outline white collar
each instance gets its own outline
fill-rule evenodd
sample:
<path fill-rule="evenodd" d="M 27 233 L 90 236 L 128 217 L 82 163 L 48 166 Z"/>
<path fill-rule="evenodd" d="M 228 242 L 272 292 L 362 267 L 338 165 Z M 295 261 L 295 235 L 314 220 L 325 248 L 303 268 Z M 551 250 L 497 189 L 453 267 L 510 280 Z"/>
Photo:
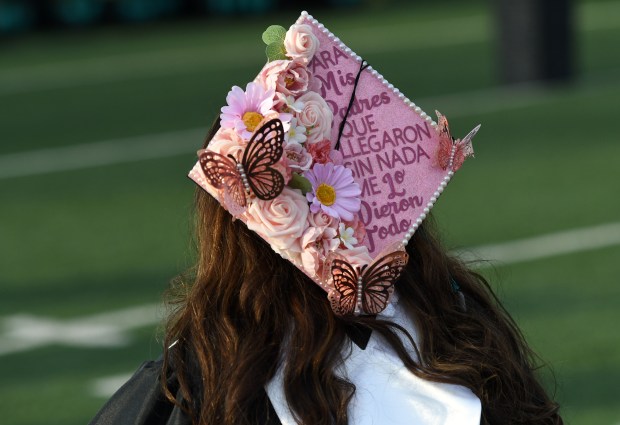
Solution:
<path fill-rule="evenodd" d="M 356 386 L 356 392 L 349 405 L 349 424 L 354 425 L 383 425 L 387 424 L 400 425 L 476 425 L 480 424 L 481 405 L 479 400 L 469 389 L 462 386 L 432 382 L 421 379 L 407 370 L 392 348 L 374 331 L 365 350 L 360 349 L 353 343 L 350 356 L 345 360 L 341 373 Z M 283 425 L 298 425 L 286 401 L 283 385 L 283 365 L 281 365 L 273 379 L 266 386 L 266 390 L 271 402 Z M 403 306 L 399 306 L 395 295 L 390 305 L 380 316 L 404 327 L 411 335 L 417 343 L 418 339 L 414 322 L 408 318 Z M 404 337 L 403 342 L 415 359 L 415 352 Z"/>

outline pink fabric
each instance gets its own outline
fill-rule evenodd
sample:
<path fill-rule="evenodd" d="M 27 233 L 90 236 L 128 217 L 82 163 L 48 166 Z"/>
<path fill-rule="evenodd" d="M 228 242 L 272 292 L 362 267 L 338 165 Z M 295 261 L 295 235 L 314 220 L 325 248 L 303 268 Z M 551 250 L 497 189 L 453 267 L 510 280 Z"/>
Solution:
<path fill-rule="evenodd" d="M 352 170 L 354 178 L 362 189 L 362 208 L 358 216 L 365 226 L 367 236 L 364 242 L 373 258 L 385 247 L 396 241 L 402 240 L 411 224 L 419 217 L 447 173 L 436 165 L 435 157 L 439 144 L 439 136 L 436 130 L 367 69 L 362 72 L 356 92 L 354 105 L 349 113 L 341 139 L 340 151 L 343 155 L 343 164 Z M 309 67 L 315 77 L 322 82 L 321 95 L 335 113 L 331 134 L 332 145 L 336 143 L 340 124 L 348 106 L 360 64 L 309 20 L 303 17 L 299 23 L 310 25 L 320 44 Z"/>

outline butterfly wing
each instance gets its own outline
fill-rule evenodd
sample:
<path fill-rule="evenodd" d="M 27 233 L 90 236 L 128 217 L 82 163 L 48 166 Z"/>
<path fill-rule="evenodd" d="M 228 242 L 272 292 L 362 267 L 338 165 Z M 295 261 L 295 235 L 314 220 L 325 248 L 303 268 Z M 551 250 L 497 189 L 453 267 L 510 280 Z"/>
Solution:
<path fill-rule="evenodd" d="M 237 206 L 242 209 L 246 208 L 247 202 L 243 182 L 234 162 L 229 158 L 218 153 L 207 150 L 203 150 L 198 152 L 200 165 L 209 184 L 217 189 L 224 189 L 224 201 L 228 209 L 236 216 L 238 210 Z"/>
<path fill-rule="evenodd" d="M 345 260 L 340 258 L 336 258 L 331 261 L 330 268 L 333 288 L 329 291 L 328 296 L 332 309 L 336 315 L 343 316 L 355 314 L 357 302 L 357 290 L 358 274 L 354 267 Z"/>
<path fill-rule="evenodd" d="M 270 200 L 276 198 L 282 191 L 285 185 L 284 178 L 280 172 L 271 167 L 281 159 L 284 150 L 283 146 L 284 140 L 284 131 L 282 123 L 279 119 L 273 119 L 268 121 L 264 124 L 253 134 L 243 155 L 242 164 L 246 174 L 248 182 L 253 193 L 261 200 Z"/>
<path fill-rule="evenodd" d="M 408 261 L 408 255 L 405 251 L 401 249 L 389 253 L 385 255 L 380 255 L 364 272 L 362 276 L 362 307 L 365 314 L 374 315 L 381 313 L 387 307 L 390 297 L 394 290 L 394 284 L 401 274 Z"/>
<path fill-rule="evenodd" d="M 453 144 L 453 140 L 450 132 L 447 118 L 438 111 L 436 111 L 438 118 L 438 125 L 440 141 L 437 156 L 437 161 L 439 166 L 443 169 L 447 169 L 449 165 L 451 157 Z"/>
<path fill-rule="evenodd" d="M 453 161 L 453 170 L 456 171 L 461 167 L 464 161 L 468 157 L 473 157 L 474 153 L 472 144 L 472 140 L 480 128 L 480 124 L 472 130 L 461 140 L 457 141 L 457 143 Z"/>

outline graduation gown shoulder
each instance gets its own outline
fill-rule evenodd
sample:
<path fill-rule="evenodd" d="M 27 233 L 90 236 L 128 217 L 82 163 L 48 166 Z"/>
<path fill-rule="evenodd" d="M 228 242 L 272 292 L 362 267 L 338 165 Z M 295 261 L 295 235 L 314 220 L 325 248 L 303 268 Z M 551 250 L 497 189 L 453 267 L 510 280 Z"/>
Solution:
<path fill-rule="evenodd" d="M 191 425 L 191 422 L 179 407 L 168 400 L 164 395 L 161 388 L 160 378 L 163 364 L 163 359 L 143 363 L 131 378 L 113 395 L 88 425 Z M 172 378 L 171 388 L 176 390 L 178 386 L 173 373 Z"/>

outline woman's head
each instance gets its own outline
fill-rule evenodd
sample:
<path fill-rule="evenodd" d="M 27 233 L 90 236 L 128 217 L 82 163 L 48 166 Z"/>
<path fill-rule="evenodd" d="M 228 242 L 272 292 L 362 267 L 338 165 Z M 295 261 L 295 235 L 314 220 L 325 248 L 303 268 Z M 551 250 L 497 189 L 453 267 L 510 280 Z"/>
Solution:
<path fill-rule="evenodd" d="M 352 325 L 361 325 L 382 335 L 393 347 L 411 372 L 425 379 L 462 385 L 471 389 L 483 402 L 483 423 L 561 423 L 556 404 L 549 399 L 533 374 L 534 357 L 511 318 L 503 309 L 482 277 L 448 254 L 437 239 L 431 217 L 419 228 L 407 246 L 409 262 L 396 285 L 397 294 L 416 323 L 419 339 L 415 353 L 407 352 L 401 340 L 409 336 L 397 325 L 370 317 L 337 317 L 332 311 L 325 292 L 301 271 L 274 251 L 267 243 L 240 220 L 235 220 L 211 195 L 197 188 L 195 232 L 197 263 L 187 276 L 179 279 L 170 299 L 177 306 L 169 322 L 165 343 L 167 348 L 176 341 L 174 348 L 165 350 L 164 383 L 173 373 L 178 379 L 182 401 L 178 401 L 196 424 L 259 424 L 261 412 L 268 410 L 264 387 L 273 377 L 278 367 L 284 365 L 284 386 L 288 403 L 303 424 L 346 424 L 348 404 L 355 391 L 354 385 L 336 372 L 351 343 L 347 335 Z M 464 311 L 452 284 L 457 281 L 467 302 Z M 205 146 L 218 129 L 217 120 L 207 138 Z M 172 401 L 174 389 L 165 386 Z"/>

